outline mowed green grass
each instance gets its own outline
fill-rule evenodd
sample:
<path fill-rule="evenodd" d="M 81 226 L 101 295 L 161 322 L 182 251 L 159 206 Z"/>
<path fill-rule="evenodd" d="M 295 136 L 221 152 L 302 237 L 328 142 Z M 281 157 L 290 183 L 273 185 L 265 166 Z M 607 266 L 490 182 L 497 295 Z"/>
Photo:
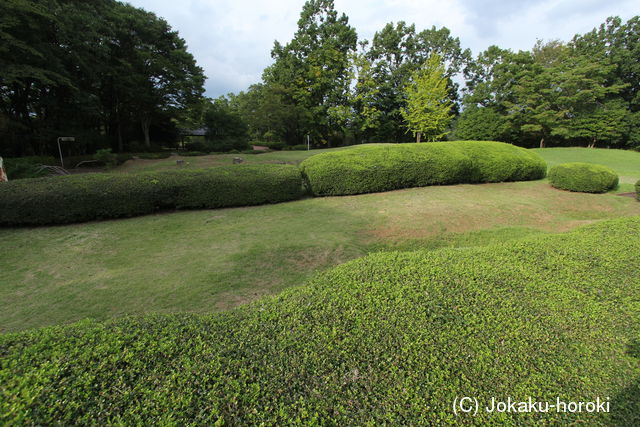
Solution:
<path fill-rule="evenodd" d="M 287 203 L 254 207 L 169 213 L 119 220 L 50 227 L 5 229 L 0 230 L 0 329 L 4 332 L 71 322 L 88 317 L 100 320 L 129 314 L 181 312 L 206 313 L 235 306 L 304 282 L 318 272 L 357 257 L 380 250 L 478 246 L 539 233 L 560 232 L 603 219 L 640 215 L 640 203 L 633 199 L 612 194 L 599 195 L 565 192 L 551 188 L 546 181 L 429 187 L 356 196 L 308 199 Z"/>
<path fill-rule="evenodd" d="M 305 159 L 315 154 L 319 153 L 344 149 L 350 147 L 338 147 L 340 148 L 317 149 L 305 151 L 304 150 L 288 151 L 275 151 L 258 154 L 221 154 L 201 156 L 173 156 L 167 159 L 151 160 L 140 159 L 130 160 L 112 171 L 113 172 L 132 173 L 145 171 L 205 168 L 233 164 L 234 158 L 241 158 L 245 164 L 265 164 L 273 163 L 280 164 L 284 163 L 297 165 Z M 176 164 L 178 160 L 185 162 L 180 165 Z"/>
<path fill-rule="evenodd" d="M 617 172 L 620 178 L 620 185 L 614 192 L 633 192 L 635 183 L 640 179 L 640 152 L 612 149 L 593 149 L 581 147 L 561 148 L 554 148 L 534 149 L 535 152 L 542 156 L 550 167 L 563 163 L 574 162 L 580 162 L 598 164 L 606 166 Z"/>

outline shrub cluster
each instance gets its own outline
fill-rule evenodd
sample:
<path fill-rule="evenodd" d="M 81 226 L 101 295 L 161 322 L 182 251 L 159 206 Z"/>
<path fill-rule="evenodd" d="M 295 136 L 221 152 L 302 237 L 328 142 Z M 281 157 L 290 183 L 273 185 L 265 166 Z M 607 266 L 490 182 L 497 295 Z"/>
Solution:
<path fill-rule="evenodd" d="M 78 165 L 87 167 L 104 166 L 110 162 L 111 166 L 121 164 L 135 157 L 143 159 L 162 159 L 170 157 L 171 153 L 166 151 L 162 152 L 119 153 L 111 154 L 109 151 L 101 150 L 94 154 L 68 156 L 64 157 L 65 169 L 75 169 Z M 32 157 L 4 158 L 4 165 L 10 180 L 41 177 L 47 175 L 47 171 L 39 169 L 41 165 L 50 165 L 59 166 L 61 161 L 57 158 L 46 156 L 36 156 Z M 97 162 L 90 162 L 97 159 Z"/>
<path fill-rule="evenodd" d="M 52 157 L 40 156 L 31 156 L 33 157 L 4 158 L 4 166 L 8 179 L 11 180 L 40 177 L 47 174 L 39 168 L 42 165 L 56 165 L 60 162 Z"/>
<path fill-rule="evenodd" d="M 304 151 L 308 150 L 308 148 L 307 144 L 298 144 L 296 145 L 291 145 L 293 146 L 287 145 L 283 148 L 283 151 Z"/>
<path fill-rule="evenodd" d="M 552 186 L 559 189 L 567 190 L 576 192 L 599 193 L 603 193 L 608 191 L 617 187 L 619 179 L 615 171 L 605 166 L 586 163 L 574 162 L 557 165 L 551 168 L 549 172 L 549 180 Z"/>
<path fill-rule="evenodd" d="M 272 150 L 280 151 L 281 150 L 285 149 L 286 145 L 284 142 L 280 141 L 253 141 L 249 143 L 252 145 L 261 146 L 265 146 Z"/>
<path fill-rule="evenodd" d="M 368 145 L 319 154 L 311 157 L 301 163 L 301 168 L 306 180 L 314 195 L 343 195 L 385 191 L 403 188 L 434 185 L 532 180 L 544 178 L 546 171 L 546 163 L 539 155 L 531 151 L 505 143 L 482 141 L 456 141 L 416 144 L 402 144 Z"/>
<path fill-rule="evenodd" d="M 201 170 L 162 171 L 127 175 L 101 174 L 74 175 L 11 181 L 0 186 L 0 225 L 30 225 L 67 223 L 146 214 L 162 209 L 218 208 L 280 202 L 298 199 L 302 194 L 302 180 L 299 170 L 293 165 L 244 165 L 220 167 Z"/>
<path fill-rule="evenodd" d="M 635 185 L 635 187 L 637 195 L 637 198 L 640 202 L 640 179 Z"/>
<path fill-rule="evenodd" d="M 133 153 L 131 154 L 131 158 L 136 157 L 140 159 L 153 159 L 151 160 L 160 159 L 165 159 L 170 157 L 171 156 L 171 152 L 165 151 L 163 152 L 149 152 Z"/>
<path fill-rule="evenodd" d="M 213 141 L 207 139 L 194 141 L 186 143 L 186 147 L 188 151 L 211 152 L 228 152 L 232 150 L 244 150 L 250 148 L 247 138 L 241 138 L 229 137 L 227 138 L 220 138 Z"/>
<path fill-rule="evenodd" d="M 342 265 L 305 285 L 235 310 L 214 315 L 156 315 L 54 327 L 0 336 L 0 377 L 3 387 L 0 409 L 3 423 L 11 425 L 85 424 L 302 425 L 446 425 L 450 424 L 507 425 L 548 424 L 639 425 L 638 400 L 640 313 L 637 297 L 640 287 L 640 239 L 629 239 L 640 234 L 640 217 L 597 224 L 571 233 L 475 249 L 379 253 Z M 454 416 L 452 407 L 455 397 L 476 396 L 483 405 L 489 405 L 491 397 L 555 402 L 558 397 L 567 402 L 611 398 L 611 413 L 487 413 Z"/>

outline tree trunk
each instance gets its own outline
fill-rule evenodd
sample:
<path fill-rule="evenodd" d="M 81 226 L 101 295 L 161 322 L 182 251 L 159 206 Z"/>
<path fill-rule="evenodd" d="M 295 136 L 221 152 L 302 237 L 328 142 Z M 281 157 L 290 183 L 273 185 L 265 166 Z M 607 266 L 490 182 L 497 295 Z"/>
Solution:
<path fill-rule="evenodd" d="M 540 143 L 540 148 L 545 148 L 545 140 L 544 138 L 545 137 L 541 138 Z"/>
<path fill-rule="evenodd" d="M 422 142 L 421 141 L 421 132 L 417 132 L 416 137 L 417 138 L 416 141 L 418 143 Z"/>
<path fill-rule="evenodd" d="M 117 95 L 116 94 L 115 103 L 116 126 L 118 145 L 118 152 L 123 152 L 124 150 L 123 144 L 122 129 L 122 125 L 120 111 L 120 106 Z"/>
<path fill-rule="evenodd" d="M 122 126 L 120 116 L 119 109 L 120 108 L 116 107 L 116 126 L 118 145 L 118 152 L 123 152 L 123 143 L 122 130 Z"/>
<path fill-rule="evenodd" d="M 143 117 L 141 120 L 141 125 L 144 136 L 144 143 L 146 147 L 151 147 L 149 131 L 150 129 L 151 119 L 147 117 Z"/>
<path fill-rule="evenodd" d="M 0 182 L 7 182 L 8 180 L 7 176 L 3 167 L 3 160 L 1 156 L 0 158 Z"/>
<path fill-rule="evenodd" d="M 589 148 L 595 148 L 596 143 L 596 139 L 594 136 L 591 142 L 588 147 Z"/>

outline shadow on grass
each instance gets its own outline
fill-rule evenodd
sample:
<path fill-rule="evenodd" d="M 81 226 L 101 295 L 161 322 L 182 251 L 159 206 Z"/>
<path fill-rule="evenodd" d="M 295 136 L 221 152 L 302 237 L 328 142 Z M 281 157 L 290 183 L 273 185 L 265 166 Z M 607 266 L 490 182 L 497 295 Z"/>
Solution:
<path fill-rule="evenodd" d="M 632 384 L 625 388 L 611 399 L 611 416 L 612 425 L 619 426 L 640 426 L 640 378 L 636 378 Z M 640 359 L 640 339 L 635 339 L 629 345 L 626 353 L 635 358 Z"/>

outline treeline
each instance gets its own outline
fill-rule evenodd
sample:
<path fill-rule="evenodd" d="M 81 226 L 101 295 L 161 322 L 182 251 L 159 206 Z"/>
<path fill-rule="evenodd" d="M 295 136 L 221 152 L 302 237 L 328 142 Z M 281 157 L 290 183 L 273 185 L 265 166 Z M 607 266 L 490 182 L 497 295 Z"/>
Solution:
<path fill-rule="evenodd" d="M 201 103 L 204 75 L 178 34 L 163 20 L 151 13 L 114 0 L 3 0 L 0 4 L 2 23 L 0 27 L 0 154 L 6 156 L 49 154 L 55 151 L 56 136 L 76 136 L 78 151 L 91 152 L 108 146 L 115 151 L 149 149 L 152 142 L 175 142 L 178 134 L 176 123 L 188 119 L 191 110 Z"/>
<path fill-rule="evenodd" d="M 228 106 L 247 123 L 252 140 L 283 141 L 291 145 L 303 143 L 307 134 L 316 145 L 336 145 L 366 142 L 403 142 L 415 139 L 402 115 L 407 108 L 408 91 L 417 73 L 435 53 L 441 58 L 448 90 L 448 100 L 453 106 L 447 135 L 449 139 L 483 139 L 503 141 L 525 146 L 552 145 L 603 145 L 615 147 L 640 147 L 640 60 L 640 17 L 635 17 L 624 24 L 619 18 L 611 18 L 588 34 L 577 35 L 570 41 L 538 41 L 530 51 L 514 52 L 494 45 L 474 57 L 447 28 L 432 28 L 420 31 L 405 22 L 389 23 L 370 40 L 360 41 L 345 15 L 337 13 L 331 0 L 308 0 L 304 6 L 295 36 L 286 46 L 276 42 L 272 51 L 274 63 L 264 71 L 262 82 L 241 93 L 227 96 Z"/>
<path fill-rule="evenodd" d="M 239 93 L 212 100 L 202 97 L 204 76 L 179 36 L 166 22 L 151 13 L 113 0 L 80 1 L 76 0 L 6 0 L 0 4 L 3 21 L 0 31 L 0 154 L 5 155 L 53 154 L 57 136 L 74 135 L 82 144 L 75 145 L 85 153 L 110 146 L 114 151 L 150 150 L 153 143 L 171 145 L 179 139 L 179 127 L 208 129 L 206 139 L 192 143 L 190 149 L 201 151 L 244 150 L 250 140 L 277 147 L 305 144 L 308 136 L 313 146 L 331 146 L 370 142 L 401 142 L 443 139 L 497 140 L 524 146 L 586 145 L 631 148 L 640 146 L 640 16 L 625 22 L 612 17 L 595 30 L 567 41 L 539 41 L 528 51 L 514 52 L 494 45 L 474 57 L 446 27 L 419 30 L 406 22 L 389 23 L 369 40 L 359 40 L 346 15 L 337 13 L 332 0 L 308 0 L 303 7 L 294 37 L 286 45 L 276 41 L 272 50 L 273 63 L 263 71 L 262 81 Z"/>

